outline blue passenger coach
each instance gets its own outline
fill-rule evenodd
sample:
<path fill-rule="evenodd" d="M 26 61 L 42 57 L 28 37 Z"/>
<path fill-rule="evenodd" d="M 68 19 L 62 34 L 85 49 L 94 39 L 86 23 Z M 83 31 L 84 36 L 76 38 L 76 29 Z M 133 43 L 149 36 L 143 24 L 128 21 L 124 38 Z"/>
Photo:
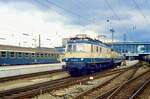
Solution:
<path fill-rule="evenodd" d="M 1 67 L 3 65 L 15 65 L 30 64 L 39 64 L 54 63 L 58 63 L 59 61 L 59 54 L 61 53 L 59 53 L 52 48 L 34 48 L 20 47 L 14 46 L 0 45 L 0 63 Z"/>
<path fill-rule="evenodd" d="M 109 69 L 115 67 L 116 65 L 120 65 L 123 59 L 122 55 L 121 54 L 116 52 L 112 50 L 100 41 L 99 40 L 90 38 L 86 36 L 79 36 L 72 38 L 67 42 L 66 47 L 66 49 L 63 61 L 67 62 L 66 63 L 66 66 L 62 67 L 67 71 L 73 76 L 78 76 L 90 74 L 92 73 L 101 71 L 105 69 Z"/>

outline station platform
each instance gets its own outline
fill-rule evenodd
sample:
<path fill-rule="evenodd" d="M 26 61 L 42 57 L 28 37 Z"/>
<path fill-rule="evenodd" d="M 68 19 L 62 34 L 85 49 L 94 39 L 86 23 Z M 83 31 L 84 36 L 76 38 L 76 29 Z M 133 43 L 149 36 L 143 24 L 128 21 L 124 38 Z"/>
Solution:
<path fill-rule="evenodd" d="M 0 69 L 0 78 L 9 77 L 13 76 L 17 76 L 27 74 L 35 73 L 47 71 L 50 71 L 62 69 L 62 65 L 64 65 L 64 63 L 56 63 L 54 64 L 41 64 L 27 65 L 19 65 L 13 66 L 15 65 L 11 66 L 1 66 Z"/>
<path fill-rule="evenodd" d="M 126 63 L 120 66 L 117 67 L 120 68 L 127 68 L 135 65 L 139 63 L 139 60 L 134 60 L 130 61 L 132 60 L 127 60 L 124 62 Z"/>

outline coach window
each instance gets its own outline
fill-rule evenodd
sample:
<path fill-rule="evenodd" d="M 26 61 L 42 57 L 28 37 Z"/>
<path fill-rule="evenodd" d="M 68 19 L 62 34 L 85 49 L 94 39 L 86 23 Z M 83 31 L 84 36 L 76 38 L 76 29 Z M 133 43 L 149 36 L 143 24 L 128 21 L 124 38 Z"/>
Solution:
<path fill-rule="evenodd" d="M 7 57 L 7 53 L 4 51 L 1 52 L 1 57 L 4 58 L 6 58 Z"/>
<path fill-rule="evenodd" d="M 29 53 L 25 53 L 25 57 L 28 58 L 29 58 Z"/>
<path fill-rule="evenodd" d="M 34 57 L 35 57 L 35 53 L 32 53 L 31 56 Z"/>
<path fill-rule="evenodd" d="M 52 55 L 48 54 L 49 57 Z"/>
<path fill-rule="evenodd" d="M 15 58 L 15 52 L 10 52 L 10 56 L 11 58 Z"/>
<path fill-rule="evenodd" d="M 56 54 L 54 54 L 54 58 L 56 58 Z"/>
<path fill-rule="evenodd" d="M 38 56 L 36 57 L 39 57 L 39 53 L 35 54 Z"/>
<path fill-rule="evenodd" d="M 23 55 L 20 51 L 18 54 L 19 59 L 20 58 L 24 57 L 23 56 Z"/>
<path fill-rule="evenodd" d="M 58 58 L 58 54 L 56 54 L 56 58 Z"/>
<path fill-rule="evenodd" d="M 52 53 L 51 55 L 52 59 L 54 56 Z"/>
<path fill-rule="evenodd" d="M 43 54 L 41 54 L 41 57 L 43 57 Z"/>
<path fill-rule="evenodd" d="M 45 57 L 49 56 L 47 55 L 49 54 L 44 54 Z"/>

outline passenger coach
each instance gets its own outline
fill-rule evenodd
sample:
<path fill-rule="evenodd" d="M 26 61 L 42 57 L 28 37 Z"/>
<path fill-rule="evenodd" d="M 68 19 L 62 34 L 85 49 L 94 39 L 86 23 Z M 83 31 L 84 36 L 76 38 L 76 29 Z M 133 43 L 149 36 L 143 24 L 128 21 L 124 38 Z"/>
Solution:
<path fill-rule="evenodd" d="M 30 64 L 39 64 L 52 63 L 56 63 L 60 62 L 59 59 L 59 57 L 60 53 L 56 51 L 52 48 L 32 48 L 20 47 L 14 46 L 0 45 L 0 65 L 15 65 Z"/>

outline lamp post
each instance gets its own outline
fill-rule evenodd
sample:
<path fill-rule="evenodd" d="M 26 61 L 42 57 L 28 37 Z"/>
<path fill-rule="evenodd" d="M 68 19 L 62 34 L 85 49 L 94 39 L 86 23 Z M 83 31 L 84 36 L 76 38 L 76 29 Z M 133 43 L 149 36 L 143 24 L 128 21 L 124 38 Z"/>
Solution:
<path fill-rule="evenodd" d="M 0 40 L 5 41 L 6 39 L 7 38 L 0 37 Z"/>
<path fill-rule="evenodd" d="M 111 27 L 110 31 L 112 34 L 112 50 L 114 47 L 113 45 L 114 41 L 114 34 L 115 30 L 112 28 Z"/>
<path fill-rule="evenodd" d="M 30 36 L 30 35 L 26 33 L 22 33 L 22 35 L 27 37 Z M 23 46 L 24 46 L 28 43 L 26 41 L 23 41 Z"/>
<path fill-rule="evenodd" d="M 52 40 L 49 38 L 45 39 L 49 42 Z"/>

